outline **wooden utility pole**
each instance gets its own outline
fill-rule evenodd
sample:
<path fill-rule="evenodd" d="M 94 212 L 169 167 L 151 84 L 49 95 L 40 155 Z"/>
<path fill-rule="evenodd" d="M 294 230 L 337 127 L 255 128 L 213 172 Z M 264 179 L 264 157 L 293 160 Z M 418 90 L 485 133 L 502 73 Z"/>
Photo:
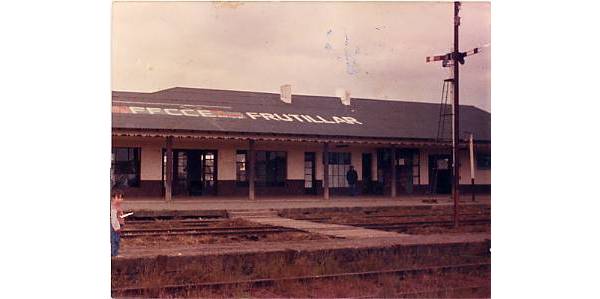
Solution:
<path fill-rule="evenodd" d="M 166 151 L 166 167 L 165 179 L 166 179 L 164 187 L 165 191 L 165 201 L 169 202 L 172 200 L 173 172 L 173 137 L 169 135 L 166 139 L 166 145 L 165 143 Z"/>
<path fill-rule="evenodd" d="M 474 161 L 475 159 L 474 154 L 473 133 L 470 133 L 469 144 L 470 164 L 471 183 L 472 195 L 472 201 L 475 201 L 475 178 Z"/>
<path fill-rule="evenodd" d="M 459 14 L 460 6 L 460 2 L 454 2 L 454 48 L 452 56 L 453 64 L 453 117 L 452 150 L 453 176 L 453 190 L 454 212 L 454 226 L 458 228 L 458 216 L 459 186 L 459 173 L 460 164 L 458 150 L 458 146 L 460 138 L 459 133 L 460 132 L 459 127 L 459 59 L 460 55 L 459 48 L 459 31 L 460 19 Z"/>
<path fill-rule="evenodd" d="M 396 152 L 396 148 L 397 147 L 393 146 L 390 149 L 390 153 L 391 183 L 391 198 L 395 198 L 397 194 L 397 180 L 396 165 L 397 157 Z"/>
<path fill-rule="evenodd" d="M 328 144 L 327 142 L 323 144 L 323 156 L 322 154 L 323 160 L 322 159 L 323 165 L 323 197 L 326 201 L 330 199 L 329 186 L 329 174 L 328 176 L 329 170 L 329 142 Z"/>

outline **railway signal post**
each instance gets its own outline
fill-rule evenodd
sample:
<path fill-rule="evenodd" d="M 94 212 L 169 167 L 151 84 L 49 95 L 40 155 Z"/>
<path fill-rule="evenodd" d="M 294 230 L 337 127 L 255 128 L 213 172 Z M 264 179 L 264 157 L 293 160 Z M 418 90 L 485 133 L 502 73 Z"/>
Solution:
<path fill-rule="evenodd" d="M 458 211 L 459 189 L 458 191 L 459 183 L 459 168 L 460 166 L 458 153 L 459 133 L 459 67 L 458 63 L 459 51 L 459 32 L 460 18 L 459 16 L 460 2 L 454 2 L 454 50 L 452 54 L 454 71 L 453 90 L 453 120 L 452 143 L 453 183 L 452 189 L 454 205 L 454 226 L 458 227 Z"/>
<path fill-rule="evenodd" d="M 452 167 L 453 171 L 452 180 L 452 196 L 454 204 L 454 226 L 458 227 L 458 212 L 459 190 L 459 171 L 460 167 L 458 149 L 460 137 L 459 132 L 459 63 L 464 65 L 464 58 L 470 55 L 477 54 L 481 48 L 475 48 L 466 52 L 459 52 L 459 33 L 460 19 L 459 14 L 461 3 L 457 1 L 454 4 L 454 44 L 453 51 L 444 55 L 430 56 L 426 58 L 426 62 L 442 61 L 442 67 L 453 67 L 453 76 L 452 80 L 453 84 L 453 89 L 452 136 Z"/>

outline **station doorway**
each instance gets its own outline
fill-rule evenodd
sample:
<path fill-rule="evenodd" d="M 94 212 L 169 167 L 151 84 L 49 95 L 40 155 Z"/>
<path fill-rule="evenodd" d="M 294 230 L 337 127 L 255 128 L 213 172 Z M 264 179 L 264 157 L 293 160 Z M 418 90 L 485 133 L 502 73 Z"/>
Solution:
<path fill-rule="evenodd" d="M 363 184 L 362 189 L 362 193 L 365 194 L 372 194 L 373 192 L 372 175 L 372 154 L 370 153 L 363 153 L 362 156 L 362 182 Z"/>
<path fill-rule="evenodd" d="M 217 150 L 201 150 L 173 149 L 173 173 L 172 190 L 174 196 L 213 196 L 217 194 L 216 186 L 217 174 L 217 168 L 216 164 L 217 158 Z M 166 169 L 166 151 L 163 150 L 163 180 L 165 180 L 164 174 Z"/>
<path fill-rule="evenodd" d="M 418 149 L 410 148 L 395 148 L 395 154 L 396 158 L 392 167 L 393 149 L 387 148 L 377 150 L 377 164 L 379 185 L 382 190 L 382 194 L 391 194 L 392 184 L 395 184 L 397 194 L 412 194 L 416 191 L 414 185 L 420 183 L 420 162 Z M 395 182 L 392 182 L 395 173 Z"/>
<path fill-rule="evenodd" d="M 452 187 L 452 171 L 451 167 L 452 163 L 451 155 L 429 155 L 429 176 L 430 188 L 434 193 L 439 194 L 450 194 Z"/>
<path fill-rule="evenodd" d="M 418 150 L 414 149 L 398 149 L 396 154 L 397 158 L 395 165 L 396 174 L 397 182 L 397 192 L 400 194 L 412 194 L 414 190 L 414 174 L 419 171 L 415 167 L 419 167 L 418 164 L 419 160 L 418 157 Z"/>

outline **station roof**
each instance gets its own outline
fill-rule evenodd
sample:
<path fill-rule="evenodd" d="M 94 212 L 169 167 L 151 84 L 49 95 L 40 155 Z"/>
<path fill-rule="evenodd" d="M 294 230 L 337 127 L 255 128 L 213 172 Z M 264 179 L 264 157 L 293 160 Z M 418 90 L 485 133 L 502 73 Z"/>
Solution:
<path fill-rule="evenodd" d="M 383 100 L 352 98 L 350 105 L 343 105 L 339 97 L 292 95 L 292 103 L 285 103 L 280 100 L 280 94 L 274 93 L 188 88 L 175 87 L 151 93 L 112 91 L 112 129 L 188 131 L 222 133 L 275 134 L 279 135 L 349 137 L 424 140 L 436 140 L 440 110 L 440 104 L 390 100 Z M 460 105 L 460 123 L 461 137 L 466 139 L 467 132 L 473 132 L 476 140 L 482 142 L 490 142 L 490 113 L 475 107 Z M 444 138 L 450 139 L 451 125 L 450 117 L 446 117 Z"/>

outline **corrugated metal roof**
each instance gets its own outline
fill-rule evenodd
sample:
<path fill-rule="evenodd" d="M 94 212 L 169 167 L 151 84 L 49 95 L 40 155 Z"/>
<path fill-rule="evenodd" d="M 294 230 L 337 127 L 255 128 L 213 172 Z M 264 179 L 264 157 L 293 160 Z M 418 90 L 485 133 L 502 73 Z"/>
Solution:
<path fill-rule="evenodd" d="M 301 135 L 336 136 L 411 139 L 436 139 L 440 105 L 431 103 L 365 99 L 352 99 L 350 106 L 343 105 L 338 97 L 293 95 L 291 104 L 281 102 L 279 94 L 255 92 L 186 88 L 177 87 L 152 93 L 124 92 L 113 91 L 113 129 L 143 129 L 217 132 L 286 134 Z M 462 132 L 473 132 L 477 141 L 490 141 L 490 113 L 472 106 L 460 106 L 460 124 Z M 450 138 L 451 125 L 448 118 L 445 137 Z M 466 133 L 461 133 L 462 137 L 466 139 Z"/>

